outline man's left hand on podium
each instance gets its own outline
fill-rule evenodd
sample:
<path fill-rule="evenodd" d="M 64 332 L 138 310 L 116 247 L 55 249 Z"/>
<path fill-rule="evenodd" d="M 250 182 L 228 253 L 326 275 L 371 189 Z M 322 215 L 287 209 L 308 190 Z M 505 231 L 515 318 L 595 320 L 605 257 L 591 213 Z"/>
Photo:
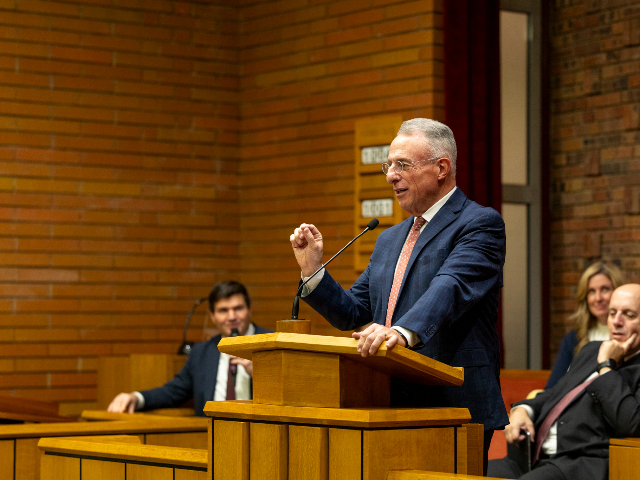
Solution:
<path fill-rule="evenodd" d="M 358 344 L 357 351 L 364 357 L 375 354 L 380 346 L 385 341 L 388 349 L 393 348 L 396 344 L 405 347 L 406 343 L 405 339 L 395 330 L 379 324 L 372 324 L 361 332 L 353 332 L 352 337 L 358 340 Z"/>

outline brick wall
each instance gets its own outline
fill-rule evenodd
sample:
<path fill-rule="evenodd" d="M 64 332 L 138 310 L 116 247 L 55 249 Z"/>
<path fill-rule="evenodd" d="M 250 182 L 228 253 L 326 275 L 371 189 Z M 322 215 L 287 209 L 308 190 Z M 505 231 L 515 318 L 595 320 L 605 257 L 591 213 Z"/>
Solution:
<path fill-rule="evenodd" d="M 63 410 L 76 411 L 96 400 L 96 356 L 134 352 L 174 352 L 179 344 L 182 322 L 194 299 L 208 293 L 211 283 L 235 274 L 240 265 L 238 247 L 240 207 L 238 203 L 239 81 L 238 9 L 233 1 L 113 0 L 54 1 L 0 0 L 0 394 L 62 402 Z M 194 317 L 194 323 L 202 323 L 204 316 Z"/>
<path fill-rule="evenodd" d="M 354 127 L 357 119 L 398 113 L 406 119 L 423 116 L 444 120 L 442 21 L 442 2 L 383 0 L 372 2 L 333 0 L 310 3 L 261 0 L 253 2 L 241 11 L 242 79 L 241 245 L 240 252 L 244 278 L 256 299 L 256 311 L 270 319 L 288 319 L 300 274 L 287 238 L 301 222 L 314 223 L 323 233 L 327 260 L 354 236 Z M 353 252 L 348 250 L 332 264 L 331 275 L 347 287 L 355 280 Z M 299 317 L 313 320 L 313 333 L 339 335 L 337 331 L 303 303 Z"/>
<path fill-rule="evenodd" d="M 594 260 L 603 259 L 620 264 L 629 281 L 640 282 L 640 164 L 638 160 L 640 135 L 640 2 L 636 0 L 611 2 L 575 0 L 570 2 L 555 1 L 551 14 L 551 141 L 551 280 L 552 284 L 551 349 L 554 353 L 564 332 L 570 328 L 565 321 L 574 307 L 573 298 L 581 272 Z"/>
<path fill-rule="evenodd" d="M 357 119 L 390 114 L 443 118 L 442 1 L 381 0 L 374 2 L 328 0 L 321 2 L 199 0 L 184 2 L 169 0 L 0 0 L 0 363 L 0 394 L 62 402 L 62 412 L 73 413 L 95 406 L 97 356 L 135 352 L 173 352 L 178 347 L 185 311 L 219 279 L 236 278 L 248 284 L 254 300 L 254 319 L 268 328 L 289 314 L 299 273 L 288 242 L 289 233 L 303 220 L 321 225 L 328 253 L 336 251 L 353 236 L 354 125 Z M 355 278 L 352 253 L 347 251 L 331 271 L 345 285 Z M 337 333 L 303 305 L 301 314 L 313 320 L 316 333 Z M 193 339 L 197 339 L 204 311 L 194 317 Z"/>

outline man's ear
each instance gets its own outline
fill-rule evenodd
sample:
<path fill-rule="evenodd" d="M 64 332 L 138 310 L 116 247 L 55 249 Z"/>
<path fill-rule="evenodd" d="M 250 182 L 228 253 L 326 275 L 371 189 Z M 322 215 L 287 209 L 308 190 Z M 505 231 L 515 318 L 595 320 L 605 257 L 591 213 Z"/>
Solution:
<path fill-rule="evenodd" d="M 438 180 L 444 180 L 448 176 L 451 171 L 451 163 L 450 159 L 446 158 L 441 158 L 437 160 L 438 170 L 439 168 L 438 175 Z"/>

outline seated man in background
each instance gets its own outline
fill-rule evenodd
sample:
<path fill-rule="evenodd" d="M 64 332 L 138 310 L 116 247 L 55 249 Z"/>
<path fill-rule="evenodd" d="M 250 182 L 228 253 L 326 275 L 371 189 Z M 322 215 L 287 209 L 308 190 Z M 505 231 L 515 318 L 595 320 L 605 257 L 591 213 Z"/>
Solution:
<path fill-rule="evenodd" d="M 209 295 L 210 318 L 221 334 L 207 341 L 197 343 L 193 346 L 185 364 L 178 374 L 163 386 L 141 392 L 121 393 L 116 396 L 108 407 L 109 412 L 132 413 L 136 410 L 177 407 L 193 398 L 196 416 L 204 416 L 203 408 L 208 400 L 248 400 L 252 398 L 252 362 L 219 352 L 217 346 L 221 338 L 230 336 L 233 329 L 237 329 L 240 336 L 267 333 L 269 332 L 251 322 L 250 298 L 244 285 L 233 281 L 225 281 L 215 284 Z"/>
<path fill-rule="evenodd" d="M 584 346 L 571 364 L 569 371 L 554 387 L 541 393 L 533 399 L 515 403 L 510 414 L 510 424 L 505 427 L 505 436 L 508 443 L 521 442 L 525 437 L 521 430 L 530 431 L 533 448 L 532 470 L 524 475 L 514 460 L 507 458 L 489 461 L 488 477 L 535 479 L 608 479 L 609 438 L 614 437 L 639 436 L 640 432 L 640 358 L 637 354 L 640 350 L 640 284 L 627 284 L 615 289 L 609 304 L 608 327 L 611 340 L 602 342 L 591 342 Z"/>

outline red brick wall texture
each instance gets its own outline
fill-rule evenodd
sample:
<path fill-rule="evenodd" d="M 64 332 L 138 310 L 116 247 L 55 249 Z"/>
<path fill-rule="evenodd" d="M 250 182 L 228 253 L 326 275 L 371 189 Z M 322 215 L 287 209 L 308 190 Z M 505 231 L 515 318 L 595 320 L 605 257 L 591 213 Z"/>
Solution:
<path fill-rule="evenodd" d="M 335 251 L 353 235 L 354 124 L 357 119 L 389 114 L 443 118 L 442 1 L 372 0 L 192 0 L 0 0 L 0 394 L 60 402 L 65 413 L 95 406 L 97 357 L 136 352 L 174 352 L 180 342 L 182 320 L 195 299 L 206 295 L 214 281 L 233 278 L 246 282 L 254 299 L 254 318 L 267 328 L 288 315 L 299 276 L 287 239 L 293 227 L 305 220 L 322 226 L 328 252 Z M 346 284 L 354 279 L 353 259 L 347 252 L 331 272 Z M 304 306 L 302 311 L 319 333 L 336 332 Z M 198 339 L 205 313 L 197 313 L 191 336 Z M 601 150 L 597 165 L 614 165 Z M 617 106 L 601 107 L 617 116 Z"/>
<path fill-rule="evenodd" d="M 574 0 L 554 2 L 551 10 L 550 43 L 551 105 L 551 155 L 550 161 L 551 191 L 551 350 L 555 352 L 562 336 L 570 326 L 565 323 L 574 306 L 573 298 L 581 272 L 594 260 L 604 259 L 619 264 L 625 273 L 628 281 L 640 282 L 640 168 L 639 153 L 640 129 L 640 2 L 636 0 L 601 1 Z"/>

